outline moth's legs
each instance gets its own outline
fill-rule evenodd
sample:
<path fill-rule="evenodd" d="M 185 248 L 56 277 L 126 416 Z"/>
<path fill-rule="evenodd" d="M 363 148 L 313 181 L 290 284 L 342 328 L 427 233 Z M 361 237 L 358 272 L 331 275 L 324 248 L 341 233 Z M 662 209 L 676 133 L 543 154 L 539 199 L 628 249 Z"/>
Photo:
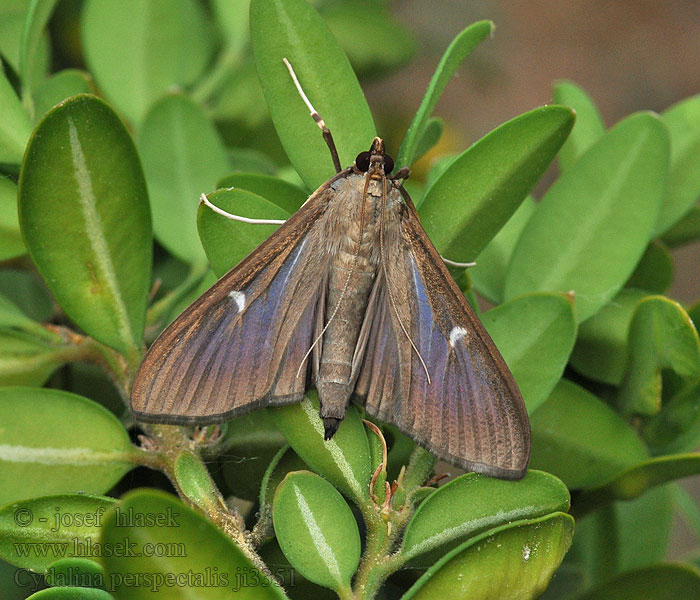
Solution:
<path fill-rule="evenodd" d="M 211 203 L 208 199 L 205 194 L 202 194 L 199 201 L 218 214 L 223 216 L 228 219 L 251 224 L 275 224 L 280 225 L 285 223 L 285 220 L 261 219 L 249 218 L 229 213 Z"/>
<path fill-rule="evenodd" d="M 340 162 L 338 153 L 331 133 L 329 129 L 320 115 L 312 105 L 304 92 L 290 63 L 286 58 L 282 58 L 298 91 L 300 96 L 310 111 L 310 114 L 321 130 L 325 141 L 330 151 L 336 173 L 340 173 L 342 169 Z"/>

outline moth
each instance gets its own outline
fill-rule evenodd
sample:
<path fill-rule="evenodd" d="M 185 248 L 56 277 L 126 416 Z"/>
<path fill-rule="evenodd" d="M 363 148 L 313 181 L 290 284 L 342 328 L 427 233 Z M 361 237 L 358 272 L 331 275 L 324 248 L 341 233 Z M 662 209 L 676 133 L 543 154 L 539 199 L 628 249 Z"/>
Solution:
<path fill-rule="evenodd" d="M 360 153 L 352 166 L 342 170 L 330 132 L 307 98 L 286 58 L 292 79 L 329 145 L 337 173 L 310 196 L 304 205 L 271 236 L 183 312 L 152 344 L 134 380 L 130 407 L 137 420 L 171 424 L 203 424 L 223 421 L 257 408 L 299 402 L 311 385 L 317 389 L 326 440 L 333 436 L 344 417 L 350 400 L 362 405 L 368 415 L 395 426 L 440 458 L 464 469 L 506 479 L 519 479 L 526 473 L 530 447 L 529 421 L 522 397 L 510 371 L 421 226 L 417 212 L 402 183 L 409 173 L 405 167 L 392 176 L 395 161 L 385 153 L 383 140 L 375 137 L 368 151 Z"/>

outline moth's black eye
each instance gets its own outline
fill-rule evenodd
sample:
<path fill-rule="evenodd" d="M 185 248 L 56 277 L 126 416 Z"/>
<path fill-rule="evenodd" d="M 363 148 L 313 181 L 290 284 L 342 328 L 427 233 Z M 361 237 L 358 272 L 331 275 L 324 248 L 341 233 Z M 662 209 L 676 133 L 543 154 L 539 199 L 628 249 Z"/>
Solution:
<path fill-rule="evenodd" d="M 366 172 L 369 170 L 371 153 L 366 151 L 362 152 L 356 157 L 355 162 L 356 167 L 362 172 Z"/>
<path fill-rule="evenodd" d="M 392 157 L 386 154 L 383 154 L 384 162 L 384 171 L 386 175 L 390 174 L 394 168 L 394 161 Z"/>

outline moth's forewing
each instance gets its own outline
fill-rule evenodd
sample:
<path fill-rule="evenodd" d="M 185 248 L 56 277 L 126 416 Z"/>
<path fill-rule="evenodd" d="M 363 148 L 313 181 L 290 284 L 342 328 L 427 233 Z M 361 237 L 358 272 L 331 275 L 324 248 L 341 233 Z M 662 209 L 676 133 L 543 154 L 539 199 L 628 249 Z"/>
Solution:
<path fill-rule="evenodd" d="M 528 417 L 519 389 L 500 354 L 452 278 L 420 224 L 414 208 L 406 194 L 406 204 L 397 211 L 389 211 L 385 227 L 386 246 L 391 249 L 391 257 L 385 261 L 385 279 L 377 279 L 385 289 L 379 290 L 375 321 L 368 340 L 363 367 L 356 388 L 358 395 L 366 399 L 367 412 L 381 420 L 392 423 L 439 457 L 463 468 L 502 478 L 521 478 L 526 471 L 530 449 L 530 431 Z M 407 328 L 417 352 L 402 329 L 401 323 Z M 387 286 L 393 295 L 392 304 Z"/>
<path fill-rule="evenodd" d="M 131 410 L 140 421 L 178 424 L 219 422 L 262 405 L 291 403 L 300 400 L 308 385 L 304 357 L 311 344 L 318 321 L 317 314 L 328 263 L 324 258 L 326 204 L 333 199 L 332 182 L 349 174 L 347 169 L 331 179 L 314 193 L 305 205 L 249 256 L 225 275 L 163 331 L 150 348 L 136 376 L 131 394 Z M 301 365 L 302 377 L 295 376 Z"/>

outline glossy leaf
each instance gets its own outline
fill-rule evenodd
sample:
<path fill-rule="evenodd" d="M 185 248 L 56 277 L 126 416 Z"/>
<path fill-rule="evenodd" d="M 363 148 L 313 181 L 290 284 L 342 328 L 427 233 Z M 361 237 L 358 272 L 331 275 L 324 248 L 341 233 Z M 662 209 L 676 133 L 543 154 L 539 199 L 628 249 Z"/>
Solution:
<path fill-rule="evenodd" d="M 64 100 L 72 96 L 85 93 L 94 93 L 94 87 L 90 75 L 86 72 L 75 69 L 65 69 L 56 73 L 42 83 L 37 89 L 34 94 L 34 111 L 36 116 L 40 117 L 50 110 L 50 109 Z"/>
<path fill-rule="evenodd" d="M 627 423 L 603 402 L 579 386 L 563 379 L 555 388 L 551 395 L 530 417 L 533 438 L 530 468 L 539 469 L 552 473 L 564 481 L 570 489 L 591 487 L 602 482 L 628 467 L 639 463 L 648 457 L 644 446 Z"/>
<path fill-rule="evenodd" d="M 570 81 L 559 81 L 554 84 L 553 97 L 555 103 L 568 106 L 576 111 L 576 123 L 567 141 L 562 147 L 558 157 L 558 166 L 563 171 L 572 166 L 585 151 L 602 137 L 605 132 L 605 126 L 598 110 L 593 101 L 583 88 Z"/>
<path fill-rule="evenodd" d="M 482 314 L 481 319 L 494 342 L 501 352 L 517 383 L 529 412 L 533 411 L 546 400 L 563 373 L 576 338 L 576 325 L 575 312 L 571 300 L 562 295 L 548 294 L 532 294 L 509 301 Z"/>
<path fill-rule="evenodd" d="M 227 51 L 231 57 L 238 57 L 243 52 L 249 40 L 249 0 L 240 0 L 236 2 L 231 2 L 228 0 L 215 0 L 211 3 L 216 20 L 226 41 Z"/>
<path fill-rule="evenodd" d="M 275 204 L 290 214 L 294 213 L 308 199 L 308 194 L 300 188 L 284 180 L 261 173 L 250 173 L 241 172 L 228 175 L 217 183 L 217 188 L 240 188 L 256 194 Z"/>
<path fill-rule="evenodd" d="M 286 447 L 281 448 L 271 460 L 262 480 L 260 491 L 259 502 L 261 510 L 266 510 L 271 506 L 276 489 L 289 472 L 304 470 L 308 468 L 301 458 L 291 449 L 289 445 L 284 446 Z"/>
<path fill-rule="evenodd" d="M 159 241 L 173 254 L 184 261 L 192 263 L 204 262 L 204 253 L 197 234 L 196 217 L 200 194 L 214 190 L 217 181 L 229 171 L 225 148 L 214 127 L 200 107 L 184 95 L 169 95 L 155 104 L 145 117 L 137 141 L 140 155 L 142 159 L 151 202 L 154 232 Z"/>
<path fill-rule="evenodd" d="M 626 283 L 625 287 L 641 289 L 651 293 L 662 294 L 668 290 L 673 282 L 674 272 L 673 258 L 664 244 L 657 240 L 653 240 L 647 248 L 645 252 L 633 273 Z"/>
<path fill-rule="evenodd" d="M 337 490 L 322 477 L 307 471 L 297 471 L 288 474 L 278 487 L 273 501 L 273 518 L 276 536 L 282 550 L 289 561 L 305 578 L 317 584 L 336 590 L 349 590 L 350 581 L 358 565 L 361 551 L 360 536 L 353 514 L 346 502 Z"/>
<path fill-rule="evenodd" d="M 53 301 L 46 287 L 41 279 L 36 273 L 23 270 L 3 269 L 0 273 L 0 293 L 17 306 L 22 308 L 23 312 L 33 320 L 41 322 L 49 320 L 54 312 Z"/>
<path fill-rule="evenodd" d="M 357 502 L 362 502 L 369 497 L 369 486 L 371 471 L 369 448 L 364 426 L 355 408 L 351 404 L 337 432 L 331 440 L 325 441 L 323 424 L 319 414 L 319 405 L 316 392 L 310 392 L 307 397 L 299 403 L 277 408 L 269 408 L 276 424 L 296 453 L 315 471 L 327 479 L 342 492 Z"/>
<path fill-rule="evenodd" d="M 656 414 L 661 409 L 662 369 L 670 369 L 683 378 L 696 380 L 700 379 L 700 338 L 691 320 L 680 304 L 662 296 L 653 296 L 642 301 L 638 304 L 629 328 L 629 356 L 628 367 L 619 394 L 618 402 L 624 412 L 648 415 Z"/>
<path fill-rule="evenodd" d="M 0 328 L 0 386 L 27 385 L 42 386 L 54 371 L 64 364 L 81 358 L 81 350 L 75 346 L 61 343 L 57 340 L 52 340 L 47 336 L 39 336 L 24 332 Z M 32 323 L 25 323 L 26 328 L 34 330 L 34 327 L 29 327 Z M 11 316 L 5 312 L 4 317 Z"/>
<path fill-rule="evenodd" d="M 60 586 L 64 587 L 71 586 L 76 586 L 84 588 L 95 588 L 104 589 L 108 584 L 106 574 L 103 568 L 98 563 L 93 560 L 81 558 L 65 558 L 52 563 L 47 567 L 44 577 L 48 585 L 55 587 Z"/>
<path fill-rule="evenodd" d="M 684 245 L 695 240 L 700 239 L 700 206 L 694 204 L 684 216 L 671 227 L 664 232 L 660 239 L 669 247 L 673 248 Z"/>
<path fill-rule="evenodd" d="M 671 107 L 662 114 L 661 119 L 668 129 L 671 141 L 671 158 L 669 176 L 664 199 L 655 230 L 657 235 L 665 232 L 687 213 L 695 203 L 700 195 L 700 169 L 697 164 L 697 157 L 700 152 L 700 94 L 683 100 Z"/>
<path fill-rule="evenodd" d="M 104 515 L 107 510 L 115 501 L 110 498 L 80 494 L 66 494 L 29 499 L 5 505 L 0 511 L 0 557 L 11 564 L 37 572 L 43 572 L 58 559 L 74 557 L 92 557 L 90 549 L 95 550 L 99 537 Z"/>
<path fill-rule="evenodd" d="M 20 43 L 19 73 L 22 84 L 23 101 L 26 108 L 33 112 L 31 93 L 32 89 L 32 75 L 36 70 L 36 62 L 41 60 L 41 42 L 44 31 L 53 12 L 58 0 L 30 0 L 27 15 Z"/>
<path fill-rule="evenodd" d="M 475 260 L 477 264 L 468 271 L 473 286 L 482 296 L 495 303 L 503 303 L 503 293 L 507 268 L 517 241 L 528 221 L 534 212 L 536 206 L 533 198 L 528 196 L 497 234 L 493 237 L 479 254 Z"/>
<path fill-rule="evenodd" d="M 642 435 L 654 454 L 667 454 L 691 451 L 697 447 L 700 440 L 700 412 L 698 408 L 700 404 L 700 381 L 685 386 L 664 403 L 658 413 L 645 421 L 641 430 Z"/>
<path fill-rule="evenodd" d="M 0 163 L 21 164 L 25 148 L 31 134 L 31 126 L 29 117 L 1 68 L 0 70 L 0 114 L 4 115 L 0 121 Z"/>
<path fill-rule="evenodd" d="M 203 599 L 230 599 L 235 589 L 235 599 L 250 600 L 286 599 L 286 595 L 266 574 L 262 573 L 230 538 L 206 518 L 181 503 L 174 497 L 159 491 L 131 491 L 105 516 L 101 542 L 115 547 L 130 548 L 130 552 L 106 554 L 101 559 L 113 586 L 113 594 L 117 599 L 138 600 L 152 597 L 157 593 L 173 599 L 197 597 Z M 148 574 L 149 577 L 133 578 L 138 573 Z M 150 517 L 150 522 L 139 522 L 139 514 L 142 520 Z M 192 584 L 187 576 L 192 573 Z"/>
<path fill-rule="evenodd" d="M 625 470 L 608 481 L 580 493 L 576 499 L 576 514 L 581 515 L 598 507 L 616 500 L 628 500 L 637 498 L 653 487 L 700 473 L 700 454 L 696 453 L 677 454 L 649 459 Z"/>
<path fill-rule="evenodd" d="M 147 296 L 149 292 L 152 244 L 150 219 L 145 184 L 134 145 L 124 126 L 110 108 L 95 96 L 83 95 L 71 98 L 48 113 L 36 128 L 28 147 L 19 181 L 19 215 L 24 238 L 31 256 L 61 307 L 87 333 L 98 340 L 126 354 L 136 353 L 142 344 Z"/>
<path fill-rule="evenodd" d="M 386 5 L 369 0 L 346 0 L 340 3 L 333 3 L 321 7 L 321 13 L 324 21 L 347 55 L 355 71 L 362 76 L 369 76 L 387 72 L 399 67 L 410 59 L 415 50 L 416 44 L 409 30 L 394 18 Z"/>
<path fill-rule="evenodd" d="M 544 172 L 565 140 L 573 125 L 574 117 L 572 111 L 566 107 L 549 106 L 536 109 L 511 120 L 492 131 L 451 162 L 438 178 L 428 188 L 419 210 L 422 223 L 431 240 L 442 255 L 451 260 L 462 261 L 474 259 L 510 218 L 524 200 L 527 194 Z"/>
<path fill-rule="evenodd" d="M 530 470 L 524 478 L 517 482 L 508 482 L 471 473 L 460 476 L 434 491 L 420 505 L 406 528 L 400 553 L 408 559 L 421 558 L 411 563 L 427 566 L 456 546 L 482 532 L 515 521 L 540 517 L 555 512 L 566 512 L 569 507 L 569 494 L 565 485 L 558 479 L 546 473 Z"/>
<path fill-rule="evenodd" d="M 580 324 L 576 343 L 570 358 L 570 364 L 578 372 L 593 380 L 618 386 L 624 377 L 628 358 L 628 334 L 631 321 L 638 303 L 648 295 L 645 291 L 632 289 L 622 289 L 616 297 L 591 318 Z"/>
<path fill-rule="evenodd" d="M 409 126 L 396 158 L 397 167 L 411 166 L 418 156 L 418 147 L 432 112 L 444 90 L 458 68 L 475 47 L 493 31 L 495 25 L 490 21 L 479 21 L 469 26 L 457 35 L 445 52 L 432 77 L 420 106 Z"/>
<path fill-rule="evenodd" d="M 700 596 L 700 571 L 686 564 L 668 564 L 655 565 L 624 573 L 610 580 L 596 586 L 591 590 L 580 596 L 575 600 L 608 600 L 612 598 L 616 600 L 637 600 L 641 598 L 648 600 L 666 600 L 670 598 L 692 598 Z"/>
<path fill-rule="evenodd" d="M 154 102 L 174 86 L 190 84 L 197 79 L 209 62 L 213 48 L 213 37 L 201 5 L 193 0 L 139 0 L 126 4 L 89 0 L 82 9 L 81 36 L 86 62 L 99 87 L 121 112 L 134 122 L 140 122 Z"/>
<path fill-rule="evenodd" d="M 58 587 L 43 590 L 29 596 L 26 600 L 113 600 L 114 596 L 103 590 L 99 589 L 79 587 Z"/>
<path fill-rule="evenodd" d="M 200 238 L 210 263 L 217 276 L 221 276 L 241 261 L 272 234 L 280 225 L 253 224 L 232 220 L 216 213 L 207 206 L 201 205 L 198 213 L 197 222 Z M 263 219 L 278 219 L 283 220 L 289 217 L 289 212 L 257 194 L 240 189 L 220 189 L 207 196 L 211 203 L 227 212 L 250 218 Z"/>
<path fill-rule="evenodd" d="M 0 177 L 0 261 L 2 261 L 25 254 L 26 250 L 20 230 L 17 212 L 17 186 L 8 178 Z"/>
<path fill-rule="evenodd" d="M 0 441 L 0 504 L 41 495 L 82 492 L 87 493 L 104 493 L 134 466 L 135 450 L 124 427 L 114 415 L 95 402 L 74 394 L 58 390 L 23 387 L 0 388 L 0 421 L 3 425 Z"/>
<path fill-rule="evenodd" d="M 531 291 L 573 291 L 576 295 L 577 317 L 580 323 L 593 315 L 615 295 L 632 273 L 649 242 L 662 198 L 668 161 L 668 135 L 663 124 L 651 114 L 641 113 L 627 118 L 607 133 L 578 160 L 575 166 L 567 170 L 547 192 L 521 235 L 513 255 L 506 278 L 505 295 L 506 300 Z"/>
<path fill-rule="evenodd" d="M 425 573 L 404 596 L 401 600 L 437 600 L 445 598 L 471 600 L 489 600 L 493 598 L 534 599 L 542 593 L 561 562 L 571 543 L 573 535 L 573 518 L 560 512 L 542 518 L 517 522 L 487 531 L 451 551 Z"/>
<path fill-rule="evenodd" d="M 185 497 L 194 505 L 204 510 L 218 506 L 221 497 L 207 469 L 193 452 L 183 451 L 176 457 L 173 471 L 175 481 L 181 494 Z"/>
<path fill-rule="evenodd" d="M 252 47 L 257 70 L 276 130 L 289 159 L 310 189 L 315 189 L 334 174 L 331 158 L 320 132 L 299 95 L 282 60 L 285 56 L 290 61 L 307 96 L 332 132 L 343 167 L 351 165 L 359 152 L 367 151 L 376 133 L 369 108 L 347 58 L 315 9 L 305 0 L 252 0 L 250 18 Z"/>

